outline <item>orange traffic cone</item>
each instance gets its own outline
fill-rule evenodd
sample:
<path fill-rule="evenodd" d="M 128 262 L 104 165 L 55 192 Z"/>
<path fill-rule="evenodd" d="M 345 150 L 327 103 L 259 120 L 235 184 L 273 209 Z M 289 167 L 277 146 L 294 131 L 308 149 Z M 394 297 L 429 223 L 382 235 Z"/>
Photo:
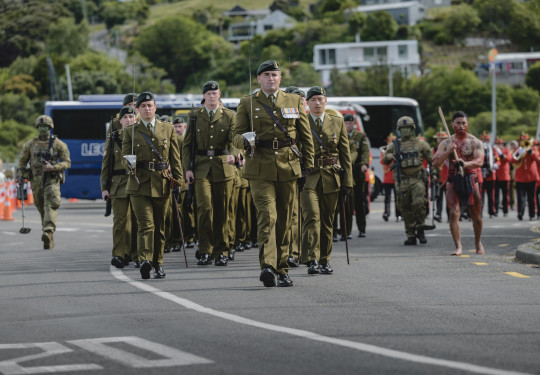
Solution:
<path fill-rule="evenodd" d="M 6 200 L 6 202 L 4 204 L 4 211 L 3 209 L 4 217 L 1 219 L 4 221 L 11 221 L 15 220 L 12 215 L 12 213 L 11 200 Z"/>
<path fill-rule="evenodd" d="M 27 192 L 28 198 L 26 202 L 25 200 L 25 205 L 33 205 L 34 203 L 34 199 L 32 190 L 30 184 L 28 184 L 27 188 L 28 190 L 28 194 Z"/>
<path fill-rule="evenodd" d="M 78 199 L 76 198 L 69 198 L 68 201 L 71 202 L 78 202 Z"/>
<path fill-rule="evenodd" d="M 4 219 L 3 218 L 3 214 L 5 197 L 5 183 L 0 183 L 0 220 Z"/>

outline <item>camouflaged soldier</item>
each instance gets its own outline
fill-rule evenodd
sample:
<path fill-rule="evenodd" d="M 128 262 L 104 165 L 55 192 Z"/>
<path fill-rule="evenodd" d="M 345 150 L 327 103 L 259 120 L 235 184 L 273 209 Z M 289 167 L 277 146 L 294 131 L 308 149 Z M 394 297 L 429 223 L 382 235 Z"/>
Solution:
<path fill-rule="evenodd" d="M 259 249 L 259 257 L 261 273 L 259 279 L 266 288 L 276 286 L 275 273 L 278 277 L 277 286 L 287 287 L 293 284 L 288 275 L 288 263 L 290 235 L 289 231 L 294 197 L 298 179 L 306 176 L 313 167 L 314 150 L 307 116 L 300 96 L 283 92 L 279 88 L 281 77 L 279 63 L 273 59 L 262 63 L 257 70 L 257 77 L 261 90 L 254 94 L 241 98 L 238 108 L 234 133 L 234 146 L 247 149 L 245 162 L 244 177 L 249 180 L 252 198 L 257 212 L 257 238 Z M 254 132 L 256 139 L 251 139 L 250 132 Z M 302 158 L 297 150 L 302 147 Z"/>
<path fill-rule="evenodd" d="M 42 238 L 44 249 L 51 249 L 55 246 L 53 234 L 56 229 L 57 212 L 61 202 L 60 185 L 64 180 L 64 171 L 71 166 L 70 154 L 66 144 L 50 133 L 54 126 L 51 116 L 41 115 L 35 120 L 35 126 L 39 131 L 39 136 L 25 143 L 22 148 L 18 169 L 18 177 L 28 177 L 33 191 L 35 204 L 41 216 L 43 233 Z M 30 162 L 30 169 L 26 168 Z"/>
<path fill-rule="evenodd" d="M 126 128 L 133 125 L 136 120 L 136 114 L 134 109 L 130 106 L 126 106 L 121 109 L 118 118 L 120 127 L 116 128 L 112 127 L 116 122 L 114 120 L 112 125 L 106 141 L 102 164 L 101 177 L 102 198 L 106 201 L 110 199 L 113 213 L 113 246 L 111 264 L 117 268 L 122 268 L 129 263 L 131 257 L 132 241 L 132 220 L 136 220 L 131 214 L 131 209 L 128 195 L 125 190 L 128 179 L 128 171 L 122 166 L 122 141 L 124 134 Z"/>
<path fill-rule="evenodd" d="M 182 156 L 183 167 L 186 172 L 186 181 L 190 184 L 195 183 L 195 195 L 197 211 L 197 228 L 199 243 L 199 258 L 198 265 L 211 265 L 213 256 L 216 266 L 227 266 L 229 250 L 228 218 L 230 198 L 232 193 L 235 163 L 236 159 L 232 145 L 232 132 L 236 113 L 219 105 L 220 92 L 218 82 L 210 81 L 204 84 L 202 90 L 204 101 L 203 106 L 194 110 L 189 116 L 188 122 L 189 126 L 184 137 Z M 192 116 L 196 116 L 195 129 L 192 128 Z"/>
<path fill-rule="evenodd" d="M 402 214 L 407 238 L 404 245 L 416 245 L 417 237 L 421 244 L 427 242 L 424 234 L 427 200 L 425 187 L 428 180 L 428 173 L 423 165 L 424 158 L 431 167 L 433 155 L 431 147 L 425 142 L 415 137 L 415 123 L 411 117 L 405 116 L 399 119 L 397 123 L 397 130 L 401 133 L 401 137 L 387 146 L 387 150 L 383 158 L 385 164 L 393 163 L 392 167 L 399 208 Z"/>

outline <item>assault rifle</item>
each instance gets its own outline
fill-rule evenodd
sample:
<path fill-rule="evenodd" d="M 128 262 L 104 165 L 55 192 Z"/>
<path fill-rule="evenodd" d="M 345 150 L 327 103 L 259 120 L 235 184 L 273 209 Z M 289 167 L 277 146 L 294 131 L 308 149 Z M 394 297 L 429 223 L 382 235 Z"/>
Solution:
<path fill-rule="evenodd" d="M 118 137 L 118 133 L 113 127 L 112 129 L 113 123 L 113 119 L 111 119 L 111 132 L 109 138 L 109 147 L 108 174 L 107 178 L 105 182 L 105 188 L 110 194 L 110 190 L 112 183 L 112 179 L 114 171 L 115 160 L 114 155 L 114 143 Z M 112 211 L 112 202 L 109 195 L 106 200 L 105 214 L 103 215 L 106 217 L 110 216 Z"/>
<path fill-rule="evenodd" d="M 43 151 L 40 155 L 40 161 L 44 166 L 48 161 L 52 166 L 51 157 L 52 157 L 51 152 L 52 146 L 56 137 L 52 134 L 50 134 L 48 143 L 47 152 L 43 153 Z M 44 205 L 45 203 L 45 187 L 48 174 L 45 170 L 43 170 L 42 175 L 42 191 L 41 189 L 42 201 Z"/>
<path fill-rule="evenodd" d="M 398 138 L 393 139 L 394 149 L 395 162 L 394 162 L 391 167 L 391 171 L 395 169 L 395 181 L 397 182 L 398 190 L 398 194 L 400 197 L 402 193 L 401 190 L 401 182 L 402 178 L 401 171 L 401 162 L 403 159 L 400 148 L 400 143 Z"/>

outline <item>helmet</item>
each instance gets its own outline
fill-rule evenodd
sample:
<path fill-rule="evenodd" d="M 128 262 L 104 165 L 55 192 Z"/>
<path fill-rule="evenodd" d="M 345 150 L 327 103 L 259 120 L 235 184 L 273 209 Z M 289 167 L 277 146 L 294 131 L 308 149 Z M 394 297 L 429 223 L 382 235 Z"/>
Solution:
<path fill-rule="evenodd" d="M 52 118 L 46 115 L 41 115 L 36 119 L 35 124 L 35 126 L 36 128 L 41 125 L 47 125 L 51 128 L 54 128 L 53 122 Z"/>
<path fill-rule="evenodd" d="M 397 128 L 398 130 L 404 127 L 412 127 L 413 129 L 415 128 L 415 124 L 413 119 L 411 117 L 407 116 L 402 116 L 404 117 L 399 118 L 397 122 Z"/>

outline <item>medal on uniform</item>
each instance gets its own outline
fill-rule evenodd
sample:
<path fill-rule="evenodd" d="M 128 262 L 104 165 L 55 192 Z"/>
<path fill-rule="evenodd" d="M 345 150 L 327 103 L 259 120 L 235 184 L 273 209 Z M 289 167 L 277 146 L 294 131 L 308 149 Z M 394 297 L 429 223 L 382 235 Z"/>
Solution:
<path fill-rule="evenodd" d="M 164 148 L 167 148 L 167 138 L 164 138 L 164 142 L 163 140 L 164 144 Z"/>
<path fill-rule="evenodd" d="M 298 108 L 282 108 L 281 111 L 283 119 L 284 118 L 288 118 L 286 119 L 293 118 L 299 118 L 299 113 Z"/>
<path fill-rule="evenodd" d="M 333 132 L 332 137 L 335 144 L 339 143 L 338 142 L 338 140 L 335 132 L 334 134 Z"/>

